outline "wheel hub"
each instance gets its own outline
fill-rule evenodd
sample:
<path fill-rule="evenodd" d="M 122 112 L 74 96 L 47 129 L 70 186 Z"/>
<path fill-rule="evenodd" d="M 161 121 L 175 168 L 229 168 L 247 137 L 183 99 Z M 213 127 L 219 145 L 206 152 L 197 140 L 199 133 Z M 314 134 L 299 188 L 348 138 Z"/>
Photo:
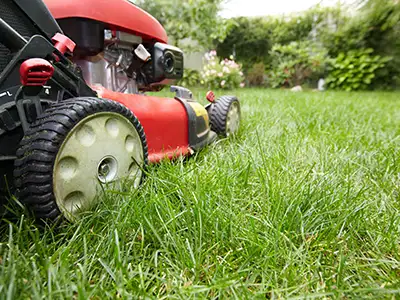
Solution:
<path fill-rule="evenodd" d="M 231 135 L 236 133 L 239 128 L 240 124 L 240 110 L 239 105 L 237 102 L 233 102 L 230 108 L 227 116 L 226 127 L 227 136 Z"/>
<path fill-rule="evenodd" d="M 108 183 L 114 181 L 118 172 L 118 164 L 117 160 L 113 157 L 111 156 L 107 156 L 100 161 L 98 168 L 98 179 L 103 183 Z"/>

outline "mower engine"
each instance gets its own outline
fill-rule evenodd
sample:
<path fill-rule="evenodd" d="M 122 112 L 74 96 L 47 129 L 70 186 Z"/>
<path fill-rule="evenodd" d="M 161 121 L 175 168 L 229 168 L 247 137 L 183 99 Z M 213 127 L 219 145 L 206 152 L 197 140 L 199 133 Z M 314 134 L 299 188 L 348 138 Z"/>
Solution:
<path fill-rule="evenodd" d="M 105 29 L 95 32 L 99 35 L 95 41 L 86 41 L 78 44 L 77 50 L 74 60 L 82 69 L 86 82 L 90 85 L 94 86 L 99 85 L 109 90 L 122 93 L 135 94 L 145 91 L 158 91 L 166 85 L 172 84 L 177 80 L 182 78 L 184 65 L 183 52 L 178 48 L 162 43 L 156 43 L 147 47 L 143 46 L 143 39 L 139 36 L 124 32 Z M 76 37 L 75 41 L 83 41 L 82 31 L 71 26 L 77 20 L 69 20 L 66 22 L 60 21 L 66 33 L 70 36 Z M 83 27 L 90 27 L 94 25 L 88 21 L 81 21 Z M 98 45 L 99 39 L 103 46 Z M 104 35 L 104 42 L 100 35 Z M 92 49 L 98 49 L 96 52 Z"/>
<path fill-rule="evenodd" d="M 185 88 L 172 86 L 172 91 L 176 93 L 174 98 L 165 98 L 145 96 L 141 93 L 151 91 L 159 91 L 167 85 L 171 85 L 183 77 L 184 63 L 183 52 L 179 49 L 167 44 L 168 38 L 164 29 L 156 19 L 128 1 L 124 0 L 113 1 L 112 5 L 94 0 L 72 0 L 67 2 L 56 0 L 44 0 L 65 34 L 77 44 L 71 60 L 81 68 L 84 79 L 101 97 L 114 100 L 126 106 L 137 116 L 144 128 L 147 138 L 150 162 L 157 162 L 163 159 L 186 155 L 215 141 L 217 134 L 210 126 L 210 116 L 208 111 L 211 105 L 204 107 L 192 98 L 192 93 Z M 92 10 L 95 5 L 96 11 Z"/>

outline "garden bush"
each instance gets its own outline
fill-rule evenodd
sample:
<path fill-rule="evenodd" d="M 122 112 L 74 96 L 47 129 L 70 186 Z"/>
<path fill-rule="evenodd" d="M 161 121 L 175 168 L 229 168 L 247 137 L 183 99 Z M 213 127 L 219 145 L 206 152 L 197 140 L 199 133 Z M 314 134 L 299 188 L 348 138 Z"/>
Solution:
<path fill-rule="evenodd" d="M 373 54 L 373 49 L 363 49 L 359 50 L 353 50 L 346 53 L 340 53 L 336 58 L 332 60 L 329 67 L 330 71 L 327 81 L 328 88 L 349 91 L 362 90 L 366 90 L 373 85 L 376 78 L 377 71 L 384 68 L 391 59 L 388 57 L 383 57 Z"/>
<path fill-rule="evenodd" d="M 392 57 L 391 64 L 386 64 L 384 68 L 379 68 L 376 72 L 374 78 L 368 86 L 371 89 L 392 89 L 398 87 L 400 82 L 400 6 L 398 2 L 391 0 L 386 1 L 376 0 L 369 0 L 363 5 L 356 15 L 351 18 L 343 14 L 342 22 L 338 23 L 335 31 L 331 32 L 325 31 L 320 33 L 320 38 L 325 47 L 329 50 L 330 56 L 334 58 L 339 56 L 340 53 L 345 53 L 354 51 L 360 49 L 373 49 L 374 54 L 383 57 Z"/>
<path fill-rule="evenodd" d="M 200 72 L 194 69 L 185 69 L 184 72 L 183 78 L 180 80 L 179 85 L 187 87 L 195 87 L 200 86 L 201 79 L 201 75 Z"/>
<path fill-rule="evenodd" d="M 296 85 L 303 85 L 309 83 L 312 81 L 316 83 L 318 79 L 324 74 L 327 57 L 326 51 L 322 48 L 317 47 L 307 42 L 293 42 L 288 45 L 275 45 L 270 53 L 272 60 L 272 68 L 268 75 L 268 82 L 270 86 L 275 88 L 280 87 L 292 87 Z"/>
<path fill-rule="evenodd" d="M 178 0 L 171 1 L 165 0 L 131 0 L 153 14 L 167 29 L 171 43 L 189 50 L 201 51 L 215 47 L 221 59 L 232 56 L 238 64 L 240 63 L 250 85 L 265 85 L 261 81 L 261 64 L 264 64 L 266 70 L 270 70 L 268 83 L 272 86 L 277 87 L 316 82 L 320 74 L 329 75 L 332 85 L 336 85 L 342 77 L 333 79 L 337 73 L 324 74 L 323 67 L 312 65 L 310 69 L 309 62 L 296 62 L 297 58 L 290 58 L 276 62 L 276 50 L 280 47 L 292 47 L 294 42 L 301 45 L 308 41 L 318 45 L 320 49 L 325 48 L 329 56 L 335 60 L 342 53 L 348 53 L 361 49 L 373 49 L 375 55 L 392 58 L 391 63 L 375 70 L 370 84 L 366 83 L 360 84 L 360 88 L 379 89 L 392 89 L 400 86 L 400 6 L 398 0 L 358 0 L 359 5 L 356 12 L 348 10 L 346 6 L 338 6 L 329 8 L 318 6 L 299 14 L 288 15 L 281 17 L 263 17 L 251 18 L 241 17 L 228 20 L 222 19 L 218 13 L 222 6 L 223 0 L 206 0 L 184 1 L 182 9 L 176 9 L 182 2 Z M 195 43 L 182 43 L 189 39 Z M 336 88 L 342 88 L 340 83 Z M 357 87 L 356 83 L 351 89 Z"/>
<path fill-rule="evenodd" d="M 317 7 L 308 11 L 303 14 L 283 17 L 268 17 L 246 18 L 244 17 L 234 18 L 228 28 L 227 36 L 223 41 L 218 43 L 217 48 L 218 54 L 222 57 L 228 57 L 233 54 L 236 60 L 242 63 L 246 72 L 257 63 L 264 63 L 267 67 L 272 63 L 272 59 L 269 53 L 273 46 L 277 44 L 286 45 L 294 41 L 302 41 L 309 40 L 312 35 L 312 31 L 315 26 L 321 31 L 328 26 L 327 21 L 328 16 L 335 16 L 334 19 L 340 18 L 339 8 L 321 8 Z"/>
<path fill-rule="evenodd" d="M 165 28 L 168 34 L 169 42 L 188 51 L 196 50 L 212 47 L 215 41 L 221 41 L 225 38 L 228 24 L 219 14 L 223 0 L 192 0 L 188 1 L 176 0 L 129 0 L 148 12 L 158 20 Z M 182 43 L 188 39 L 194 43 Z"/>
<path fill-rule="evenodd" d="M 332 81 L 336 74 L 323 72 L 324 67 L 314 66 L 310 69 L 308 63 L 297 63 L 298 58 L 283 59 L 277 52 L 278 47 L 292 47 L 294 42 L 300 45 L 311 41 L 335 60 L 342 53 L 349 53 L 361 49 L 373 49 L 374 54 L 384 58 L 391 57 L 391 63 L 378 68 L 374 72 L 374 78 L 367 79 L 359 88 L 378 89 L 389 89 L 398 88 L 400 84 L 400 6 L 398 0 L 366 0 L 360 1 L 361 5 L 356 13 L 352 13 L 344 6 L 329 8 L 316 7 L 303 13 L 295 15 L 282 17 L 248 18 L 238 18 L 234 19 L 228 31 L 226 39 L 217 46 L 218 52 L 223 58 L 233 54 L 236 61 L 242 63 L 246 74 L 253 73 L 255 64 L 264 63 L 266 70 L 270 69 L 268 80 L 269 84 L 274 87 L 286 86 L 317 81 L 319 75 L 327 75 Z M 334 79 L 336 83 L 343 80 L 342 76 Z M 335 88 L 342 88 L 341 83 Z M 276 55 L 280 60 L 276 62 Z M 356 83 L 351 89 L 356 88 Z"/>
<path fill-rule="evenodd" d="M 211 51 L 205 55 L 206 64 L 204 66 L 202 74 L 202 82 L 207 88 L 212 89 L 232 89 L 242 87 L 245 85 L 244 80 L 244 76 L 241 65 L 237 64 L 232 58 L 220 60 L 217 56 L 217 51 Z"/>
<path fill-rule="evenodd" d="M 249 86 L 257 86 L 255 87 L 263 86 L 265 83 L 266 72 L 266 68 L 265 64 L 261 62 L 262 63 L 257 63 L 253 65 L 253 66 L 248 72 L 246 76 L 246 80 Z"/>
<path fill-rule="evenodd" d="M 241 18 L 236 18 L 230 21 L 229 29 L 225 40 L 217 45 L 217 51 L 220 56 L 224 58 L 233 55 L 243 66 L 244 70 L 248 70 L 256 63 L 262 62 L 266 64 L 270 62 L 268 54 L 272 46 L 271 35 L 271 28 L 268 23 L 267 24 L 263 18 L 251 18 L 239 17 Z"/>

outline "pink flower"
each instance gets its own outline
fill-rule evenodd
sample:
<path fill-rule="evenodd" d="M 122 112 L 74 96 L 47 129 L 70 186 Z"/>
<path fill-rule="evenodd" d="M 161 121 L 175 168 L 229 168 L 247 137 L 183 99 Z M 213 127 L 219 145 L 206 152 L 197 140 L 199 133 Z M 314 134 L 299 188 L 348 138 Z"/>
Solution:
<path fill-rule="evenodd" d="M 216 56 L 217 54 L 216 50 L 212 50 L 211 52 L 210 50 L 210 55 L 212 56 Z"/>
<path fill-rule="evenodd" d="M 220 77 L 223 77 L 223 73 L 218 73 L 219 78 Z"/>
<path fill-rule="evenodd" d="M 241 83 L 240 86 L 242 88 L 246 87 L 245 86 L 245 83 Z"/>
<path fill-rule="evenodd" d="M 227 67 L 223 67 L 223 72 L 229 74 L 230 73 L 230 69 Z"/>

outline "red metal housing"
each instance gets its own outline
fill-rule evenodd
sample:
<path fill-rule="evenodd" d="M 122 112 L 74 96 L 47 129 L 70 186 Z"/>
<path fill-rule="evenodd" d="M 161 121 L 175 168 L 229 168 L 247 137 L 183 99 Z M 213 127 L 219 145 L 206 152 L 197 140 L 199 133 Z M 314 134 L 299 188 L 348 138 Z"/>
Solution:
<path fill-rule="evenodd" d="M 138 7 L 126 0 L 66 0 L 44 0 L 51 13 L 55 19 L 76 18 L 86 18 L 102 22 L 108 25 L 110 30 L 119 30 L 141 36 L 144 39 L 149 41 L 154 40 L 163 43 L 168 43 L 168 38 L 165 30 L 159 22 L 152 16 Z"/>
<path fill-rule="evenodd" d="M 188 115 L 184 105 L 176 99 L 147 96 L 132 94 L 124 94 L 108 90 L 102 87 L 93 87 L 98 93 L 99 97 L 116 101 L 126 106 L 136 115 L 143 127 L 146 135 L 149 149 L 149 158 L 150 162 L 155 163 L 165 158 L 172 159 L 181 156 L 185 156 L 190 153 L 189 144 Z"/>

